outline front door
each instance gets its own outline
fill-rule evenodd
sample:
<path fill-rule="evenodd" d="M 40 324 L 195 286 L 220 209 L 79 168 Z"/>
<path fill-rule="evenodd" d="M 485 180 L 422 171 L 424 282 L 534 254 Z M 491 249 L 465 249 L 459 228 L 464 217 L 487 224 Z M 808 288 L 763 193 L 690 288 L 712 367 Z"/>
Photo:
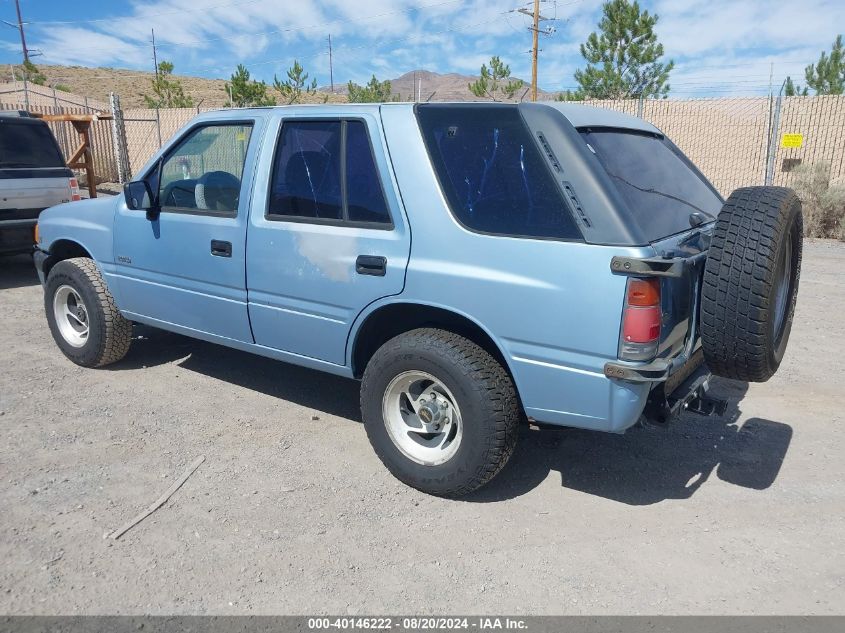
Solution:
<path fill-rule="evenodd" d="M 260 173 L 270 175 L 257 183 L 250 224 L 247 269 L 249 312 L 256 344 L 343 366 L 348 333 L 355 318 L 367 305 L 380 298 L 402 292 L 410 248 L 410 236 L 399 201 L 378 120 L 378 108 L 350 110 L 349 117 L 339 113 L 329 119 L 287 115 L 281 120 L 274 150 L 261 158 Z"/>
<path fill-rule="evenodd" d="M 115 232 L 115 254 L 121 309 L 137 320 L 248 342 L 252 341 L 246 305 L 245 254 L 247 215 L 252 170 L 250 166 L 256 143 L 252 142 L 254 121 L 202 122 L 188 130 L 162 158 L 161 166 L 152 168 L 145 177 L 158 196 L 161 212 L 157 219 L 148 220 L 144 211 L 129 210 L 124 203 L 117 210 Z"/>

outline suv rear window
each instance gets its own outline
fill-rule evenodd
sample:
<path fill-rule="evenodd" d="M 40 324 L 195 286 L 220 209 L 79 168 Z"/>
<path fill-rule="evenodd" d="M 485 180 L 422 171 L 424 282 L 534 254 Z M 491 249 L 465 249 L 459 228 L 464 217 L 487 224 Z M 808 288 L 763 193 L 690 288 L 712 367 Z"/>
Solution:
<path fill-rule="evenodd" d="M 11 120 L 1 120 L 0 125 L 0 168 L 28 168 L 65 167 L 62 155 L 48 126 L 41 122 L 26 122 Z"/>
<path fill-rule="evenodd" d="M 470 230 L 499 235 L 561 239 L 580 239 L 581 235 L 563 198 L 516 107 L 502 106 L 421 105 L 417 107 L 417 115 L 428 152 L 448 203 L 456 219 Z"/>
<path fill-rule="evenodd" d="M 671 142 L 655 135 L 628 130 L 602 129 L 587 129 L 580 132 L 605 169 L 629 208 L 631 215 L 650 242 L 690 229 L 690 214 L 698 212 L 707 223 L 715 219 L 723 203 L 721 198 Z"/>

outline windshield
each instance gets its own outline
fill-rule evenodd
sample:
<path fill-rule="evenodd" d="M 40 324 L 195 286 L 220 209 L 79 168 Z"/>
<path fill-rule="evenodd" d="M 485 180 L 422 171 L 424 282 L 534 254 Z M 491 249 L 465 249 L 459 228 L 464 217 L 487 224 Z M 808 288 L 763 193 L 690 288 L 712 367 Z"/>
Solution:
<path fill-rule="evenodd" d="M 50 130 L 46 124 L 23 123 L 12 121 L 5 121 L 0 124 L 0 168 L 31 168 L 64 167 L 65 163 Z"/>
<path fill-rule="evenodd" d="M 635 221 L 651 242 L 691 228 L 690 214 L 699 213 L 705 223 L 714 220 L 722 206 L 722 199 L 670 142 L 655 135 L 627 130 L 603 129 L 588 129 L 580 131 L 589 147 L 596 155 L 613 181 L 617 190 L 627 204 Z"/>

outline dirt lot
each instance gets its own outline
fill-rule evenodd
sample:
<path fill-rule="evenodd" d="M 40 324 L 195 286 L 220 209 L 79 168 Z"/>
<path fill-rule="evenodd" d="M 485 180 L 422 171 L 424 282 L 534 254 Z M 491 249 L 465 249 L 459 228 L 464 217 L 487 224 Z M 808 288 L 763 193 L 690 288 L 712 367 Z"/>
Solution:
<path fill-rule="evenodd" d="M 357 383 L 140 327 L 125 361 L 107 370 L 83 370 L 66 361 L 52 342 L 43 315 L 41 291 L 27 259 L 0 260 L 0 347 L 4 361 L 0 379 L 0 613 L 367 613 L 390 612 L 629 614 L 727 613 L 818 614 L 845 613 L 845 441 L 843 437 L 843 357 L 845 353 L 845 243 L 807 243 L 795 326 L 784 366 L 771 382 L 755 386 L 719 381 L 716 389 L 732 399 L 726 418 L 688 417 L 668 429 L 636 428 L 623 436 L 525 428 L 515 458 L 490 486 L 464 502 L 425 497 L 391 479 L 372 452 L 359 422 Z M 102 538 L 150 504 L 201 453 L 208 459 L 168 503 L 117 542 Z"/>

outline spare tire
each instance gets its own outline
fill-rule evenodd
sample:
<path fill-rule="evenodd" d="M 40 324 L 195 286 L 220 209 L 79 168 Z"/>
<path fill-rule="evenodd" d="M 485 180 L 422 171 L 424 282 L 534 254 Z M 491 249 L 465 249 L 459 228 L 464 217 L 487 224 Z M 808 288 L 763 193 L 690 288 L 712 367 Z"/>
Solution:
<path fill-rule="evenodd" d="M 732 379 L 757 382 L 766 381 L 776 372 L 783 358 L 791 329 L 800 273 L 803 226 L 800 201 L 793 190 L 781 187 L 748 187 L 735 190 L 726 201 L 717 219 L 703 274 L 700 316 L 702 346 L 705 359 L 712 373 Z"/>

